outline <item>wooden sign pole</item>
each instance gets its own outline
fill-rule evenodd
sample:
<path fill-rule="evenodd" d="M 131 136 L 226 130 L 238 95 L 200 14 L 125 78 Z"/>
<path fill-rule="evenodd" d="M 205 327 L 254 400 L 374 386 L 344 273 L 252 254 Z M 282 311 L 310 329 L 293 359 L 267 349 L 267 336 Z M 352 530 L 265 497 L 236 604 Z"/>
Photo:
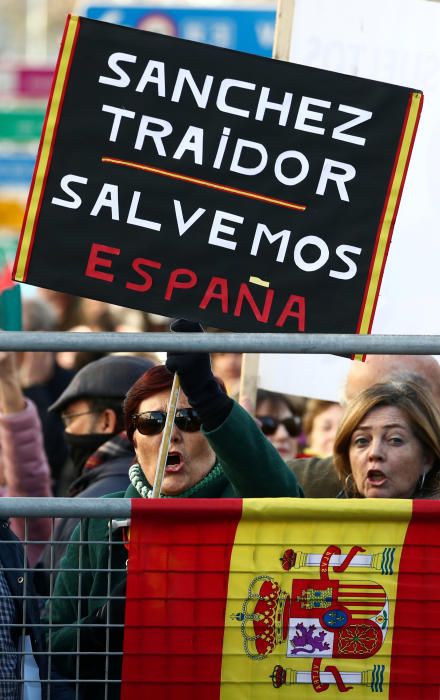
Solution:
<path fill-rule="evenodd" d="M 151 497 L 156 498 L 160 497 L 161 488 L 165 472 L 166 464 L 172 431 L 173 431 L 175 415 L 180 391 L 180 381 L 177 373 L 175 373 L 171 390 L 170 397 L 167 409 L 167 415 L 158 455 L 155 477 Z"/>
<path fill-rule="evenodd" d="M 255 416 L 257 390 L 258 386 L 258 381 L 259 353 L 243 353 L 242 360 L 239 395 L 239 402 L 247 411 Z"/>
<path fill-rule="evenodd" d="M 288 61 L 290 56 L 290 50 L 293 22 L 293 18 L 295 6 L 295 0 L 278 0 L 276 19 L 272 58 Z"/>

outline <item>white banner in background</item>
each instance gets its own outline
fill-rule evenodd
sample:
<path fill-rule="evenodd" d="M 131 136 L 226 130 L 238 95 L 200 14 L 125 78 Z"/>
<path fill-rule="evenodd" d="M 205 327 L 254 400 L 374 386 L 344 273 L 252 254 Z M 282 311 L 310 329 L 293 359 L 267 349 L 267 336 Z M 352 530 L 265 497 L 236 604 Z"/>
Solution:
<path fill-rule="evenodd" d="M 295 1 L 290 61 L 307 65 L 421 89 L 425 94 L 424 106 L 392 239 L 372 330 L 375 334 L 438 334 L 440 330 L 440 273 L 440 230 L 439 164 L 440 160 L 440 3 L 424 0 L 299 0 Z M 329 399 L 338 400 L 350 361 L 330 356 L 296 355 L 265 355 L 260 357 L 260 386 L 277 391 Z"/>

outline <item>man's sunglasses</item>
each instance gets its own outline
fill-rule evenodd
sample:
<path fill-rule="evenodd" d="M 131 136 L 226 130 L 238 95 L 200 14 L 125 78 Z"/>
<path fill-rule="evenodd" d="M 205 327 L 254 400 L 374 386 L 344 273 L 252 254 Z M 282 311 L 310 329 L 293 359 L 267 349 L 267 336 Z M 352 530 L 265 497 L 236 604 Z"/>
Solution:
<path fill-rule="evenodd" d="M 291 416 L 284 419 L 280 420 L 271 416 L 261 416 L 257 415 L 256 418 L 260 425 L 262 431 L 265 435 L 270 436 L 274 435 L 280 425 L 283 425 L 291 437 L 298 437 L 301 432 L 301 419 L 297 416 Z"/>
<path fill-rule="evenodd" d="M 143 435 L 150 436 L 159 434 L 164 430 L 167 414 L 163 411 L 149 411 L 132 415 L 132 421 L 134 430 L 138 430 Z M 201 420 L 197 412 L 191 408 L 185 408 L 176 410 L 175 419 L 175 424 L 179 430 L 192 433 L 200 430 L 201 424 Z"/>

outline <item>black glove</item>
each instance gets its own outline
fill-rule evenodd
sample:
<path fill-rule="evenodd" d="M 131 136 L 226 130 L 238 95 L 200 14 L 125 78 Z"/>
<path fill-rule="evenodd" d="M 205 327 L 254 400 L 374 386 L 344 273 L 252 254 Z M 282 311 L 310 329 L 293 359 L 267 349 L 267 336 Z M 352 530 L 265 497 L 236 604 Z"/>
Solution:
<path fill-rule="evenodd" d="M 167 353 L 166 368 L 173 373 L 177 372 L 180 380 L 181 387 L 192 407 L 196 409 L 206 430 L 210 431 L 218 427 L 228 416 L 233 406 L 233 402 L 220 387 L 211 370 L 210 358 L 208 353 L 180 352 L 175 351 Z M 171 324 L 171 330 L 175 332 L 204 332 L 200 324 L 183 319 L 179 319 Z"/>

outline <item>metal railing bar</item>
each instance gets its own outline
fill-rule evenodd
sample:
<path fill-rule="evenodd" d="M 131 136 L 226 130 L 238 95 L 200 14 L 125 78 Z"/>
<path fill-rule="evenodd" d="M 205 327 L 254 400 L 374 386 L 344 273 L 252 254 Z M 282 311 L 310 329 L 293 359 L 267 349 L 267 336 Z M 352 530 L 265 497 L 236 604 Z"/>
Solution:
<path fill-rule="evenodd" d="M 67 351 L 100 351 L 104 352 L 131 351 L 185 351 L 277 353 L 338 354 L 346 355 L 359 354 L 440 354 L 440 335 L 372 335 L 338 334 L 274 333 L 138 333 L 96 332 L 83 333 L 73 332 L 25 332 L 5 331 L 0 334 L 0 350 Z"/>
<path fill-rule="evenodd" d="M 76 517 L 109 519 L 114 518 L 129 518 L 131 511 L 131 499 L 117 498 L 113 499 L 99 498 L 60 498 L 22 497 L 2 497 L 0 501 L 0 518 L 7 519 L 11 517 Z"/>

